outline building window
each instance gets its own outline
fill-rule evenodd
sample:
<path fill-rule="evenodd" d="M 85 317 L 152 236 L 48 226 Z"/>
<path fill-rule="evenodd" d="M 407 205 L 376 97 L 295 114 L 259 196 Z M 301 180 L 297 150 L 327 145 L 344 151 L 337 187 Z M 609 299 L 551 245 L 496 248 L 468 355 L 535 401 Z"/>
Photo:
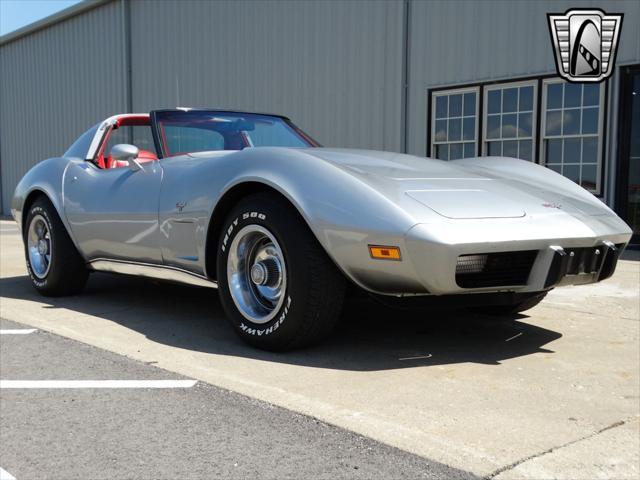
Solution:
<path fill-rule="evenodd" d="M 512 157 L 532 161 L 535 157 L 535 130 L 537 82 L 522 82 L 488 86 L 484 91 L 484 108 L 483 155 Z"/>
<path fill-rule="evenodd" d="M 554 79 L 543 81 L 543 102 L 541 159 L 541 163 L 567 177 L 596 194 L 600 192 L 602 122 L 604 88 L 599 84 L 574 84 Z"/>
<path fill-rule="evenodd" d="M 452 160 L 476 156 L 477 149 L 478 113 L 478 106 L 479 88 L 474 88 L 434 92 L 432 97 L 431 128 L 431 155 L 441 160 Z"/>

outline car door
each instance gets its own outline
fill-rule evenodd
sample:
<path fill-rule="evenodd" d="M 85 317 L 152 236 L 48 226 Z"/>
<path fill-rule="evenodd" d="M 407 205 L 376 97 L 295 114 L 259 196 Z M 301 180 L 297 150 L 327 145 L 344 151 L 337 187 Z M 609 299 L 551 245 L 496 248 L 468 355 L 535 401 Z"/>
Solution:
<path fill-rule="evenodd" d="M 158 202 L 163 173 L 162 168 L 158 160 L 145 159 L 137 170 L 124 166 L 117 168 L 101 168 L 92 161 L 77 162 L 70 164 L 64 178 L 64 209 L 77 245 L 88 260 L 103 258 L 157 264 L 163 263 L 159 245 Z"/>

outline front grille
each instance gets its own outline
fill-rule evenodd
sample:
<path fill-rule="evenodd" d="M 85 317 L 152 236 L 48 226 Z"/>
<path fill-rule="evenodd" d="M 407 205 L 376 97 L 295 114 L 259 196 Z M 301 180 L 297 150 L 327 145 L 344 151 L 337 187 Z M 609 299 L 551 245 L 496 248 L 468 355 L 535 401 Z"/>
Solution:
<path fill-rule="evenodd" d="M 485 253 L 470 255 L 463 255 L 458 258 L 456 269 L 456 284 L 463 288 L 475 288 L 508 286 L 525 285 L 527 281 L 537 254 L 537 250 L 490 253 Z"/>
<path fill-rule="evenodd" d="M 564 283 L 590 283 L 594 281 L 601 281 L 610 277 L 615 270 L 618 258 L 625 244 L 614 245 L 604 241 L 600 246 L 591 247 L 566 248 L 556 247 L 544 287 L 549 288 Z"/>
<path fill-rule="evenodd" d="M 586 273 L 594 273 L 599 271 L 604 255 L 604 248 L 600 247 L 589 247 L 585 248 L 568 248 L 564 250 L 568 256 L 566 275 L 574 275 Z"/>

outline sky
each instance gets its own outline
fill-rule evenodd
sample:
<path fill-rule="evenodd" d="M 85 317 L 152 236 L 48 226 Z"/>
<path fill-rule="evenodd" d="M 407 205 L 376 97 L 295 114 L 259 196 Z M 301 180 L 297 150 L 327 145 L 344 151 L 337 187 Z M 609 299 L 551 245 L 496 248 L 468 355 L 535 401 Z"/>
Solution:
<path fill-rule="evenodd" d="M 0 35 L 4 35 L 53 14 L 70 6 L 80 2 L 80 0 L 0 0 Z"/>

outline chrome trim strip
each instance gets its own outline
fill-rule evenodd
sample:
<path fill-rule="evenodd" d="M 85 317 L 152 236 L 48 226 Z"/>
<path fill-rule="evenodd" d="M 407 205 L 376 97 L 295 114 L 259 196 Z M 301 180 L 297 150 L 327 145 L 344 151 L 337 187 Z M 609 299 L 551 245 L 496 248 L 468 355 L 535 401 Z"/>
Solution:
<path fill-rule="evenodd" d="M 99 271 L 137 276 L 161 280 L 172 281 L 197 286 L 211 288 L 218 288 L 217 282 L 208 279 L 202 276 L 175 267 L 158 265 L 101 258 L 97 258 L 87 263 L 89 268 Z"/>

